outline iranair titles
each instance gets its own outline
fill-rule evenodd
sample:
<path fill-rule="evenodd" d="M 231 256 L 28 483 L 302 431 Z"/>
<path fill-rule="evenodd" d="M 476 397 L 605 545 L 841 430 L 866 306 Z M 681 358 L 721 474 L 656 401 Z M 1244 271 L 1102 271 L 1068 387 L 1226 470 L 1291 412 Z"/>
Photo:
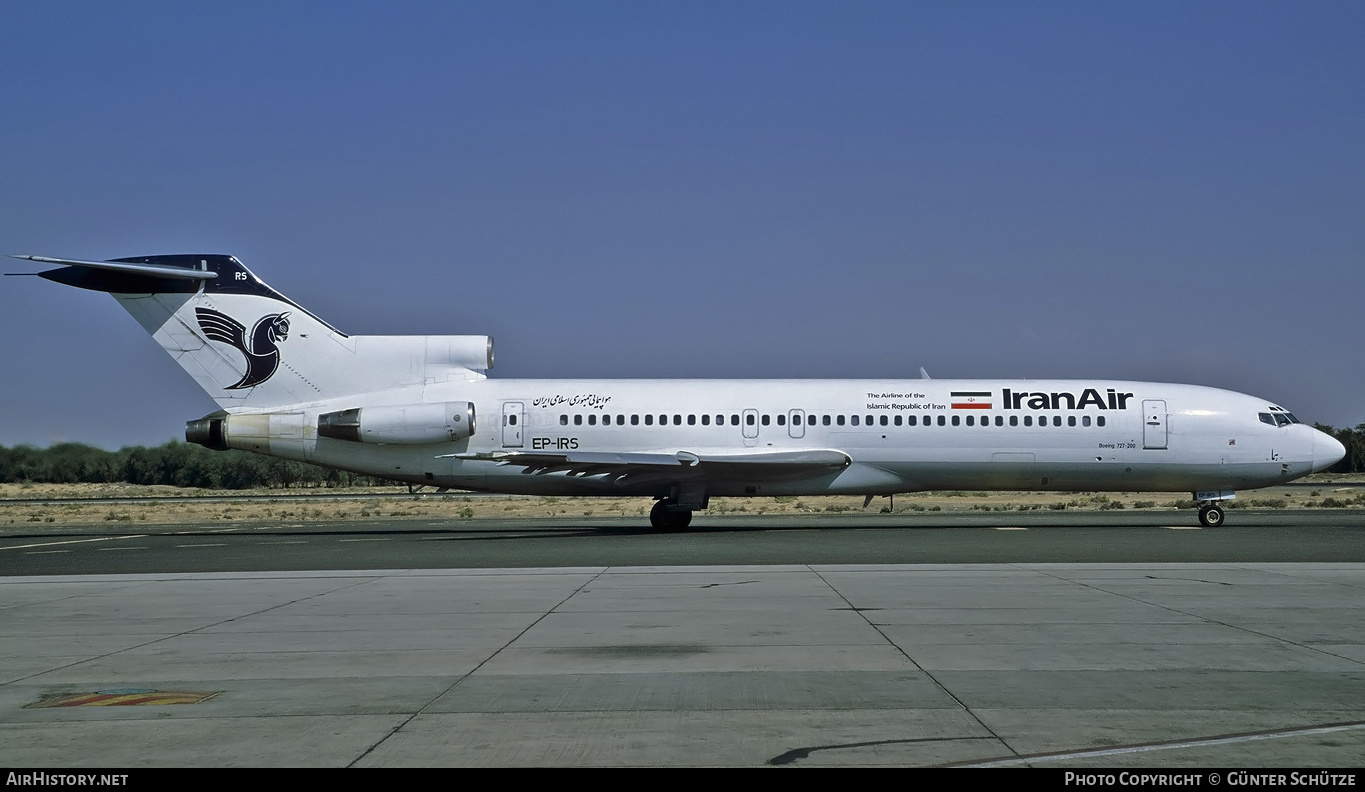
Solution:
<path fill-rule="evenodd" d="M 1089 408 L 1104 410 L 1128 410 L 1128 400 L 1134 397 L 1133 392 L 1120 392 L 1113 388 L 1106 388 L 1102 394 L 1098 388 L 1085 388 L 1078 393 L 1071 391 L 1029 392 L 1003 388 L 999 406 L 1002 410 L 1031 410 L 1083 410 Z M 943 410 L 951 408 L 957 410 L 989 410 L 996 406 L 993 391 L 951 391 L 948 403 L 934 402 L 922 393 L 870 392 L 866 393 L 866 410 Z"/>

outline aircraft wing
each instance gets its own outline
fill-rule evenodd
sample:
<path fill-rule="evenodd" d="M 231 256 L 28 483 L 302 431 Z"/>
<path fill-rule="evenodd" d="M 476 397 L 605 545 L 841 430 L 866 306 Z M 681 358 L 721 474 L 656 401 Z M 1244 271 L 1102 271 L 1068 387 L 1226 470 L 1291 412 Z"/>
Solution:
<path fill-rule="evenodd" d="M 504 465 L 524 467 L 524 474 L 537 475 L 558 472 L 584 477 L 601 475 L 611 482 L 629 481 L 634 482 L 647 479 L 742 479 L 754 481 L 777 481 L 798 480 L 840 471 L 852 463 L 845 453 L 836 450 L 814 449 L 808 450 L 741 453 L 679 451 L 675 453 L 624 453 L 577 451 L 562 453 L 503 451 L 441 455 L 448 458 L 495 461 Z"/>

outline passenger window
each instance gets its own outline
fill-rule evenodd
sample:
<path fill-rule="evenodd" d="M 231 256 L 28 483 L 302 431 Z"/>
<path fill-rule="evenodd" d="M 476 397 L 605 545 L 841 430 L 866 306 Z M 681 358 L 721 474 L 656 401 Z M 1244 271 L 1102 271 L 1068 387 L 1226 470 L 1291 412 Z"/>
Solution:
<path fill-rule="evenodd" d="M 951 422 L 953 426 L 960 426 L 960 416 L 956 415 L 951 416 Z"/>
<path fill-rule="evenodd" d="M 590 414 L 588 417 L 588 424 L 591 426 L 595 426 L 597 422 L 597 416 L 594 414 Z"/>
<path fill-rule="evenodd" d="M 565 414 L 561 414 L 559 418 L 560 418 L 560 425 L 568 425 L 568 416 Z"/>
<path fill-rule="evenodd" d="M 917 426 L 917 415 L 910 415 L 906 417 L 907 425 L 912 426 Z"/>
<path fill-rule="evenodd" d="M 941 427 L 945 426 L 946 420 L 945 415 L 938 415 L 937 418 L 937 425 Z"/>
<path fill-rule="evenodd" d="M 647 426 L 653 426 L 654 416 L 651 414 L 646 414 L 644 417 L 646 427 Z"/>
<path fill-rule="evenodd" d="M 770 425 L 770 416 L 766 414 L 761 416 L 761 423 L 764 427 Z"/>
<path fill-rule="evenodd" d="M 1027 414 L 1024 418 L 1024 427 L 1031 427 L 1033 424 L 1033 420 L 1032 416 L 1027 416 Z"/>
<path fill-rule="evenodd" d="M 574 417 L 574 425 L 582 425 L 583 421 L 583 416 L 580 414 L 576 414 Z"/>
<path fill-rule="evenodd" d="M 702 424 L 704 426 L 710 425 L 710 414 L 705 414 L 701 416 Z"/>
<path fill-rule="evenodd" d="M 816 425 L 817 421 L 817 417 L 811 413 L 807 418 L 807 424 L 811 426 Z"/>
<path fill-rule="evenodd" d="M 860 418 L 856 414 L 851 417 L 851 425 L 855 426 L 859 426 Z"/>
<path fill-rule="evenodd" d="M 1098 427 L 1104 427 L 1107 419 L 1103 416 L 1098 416 L 1096 419 L 1096 423 Z"/>
<path fill-rule="evenodd" d="M 676 426 L 680 426 L 682 423 L 682 416 L 676 413 L 673 417 L 673 424 Z"/>
<path fill-rule="evenodd" d="M 995 419 L 995 426 L 999 427 L 1003 426 L 1004 421 L 1003 416 L 996 415 L 994 421 Z"/>
<path fill-rule="evenodd" d="M 786 416 L 783 414 L 779 414 L 777 417 L 777 426 L 786 426 Z"/>
<path fill-rule="evenodd" d="M 1075 416 L 1068 416 L 1067 421 L 1068 426 L 1072 427 L 1076 426 L 1076 420 Z"/>
<path fill-rule="evenodd" d="M 752 427 L 755 423 L 755 416 L 752 414 L 747 414 L 745 417 L 745 424 Z"/>
<path fill-rule="evenodd" d="M 1060 427 L 1062 424 L 1062 420 L 1061 416 L 1053 416 L 1053 427 Z"/>
<path fill-rule="evenodd" d="M 825 426 L 829 426 L 831 423 L 831 416 L 827 414 L 822 416 L 822 424 Z"/>
<path fill-rule="evenodd" d="M 971 426 L 975 426 L 975 420 L 973 415 L 967 415 L 966 418 L 966 425 Z"/>
<path fill-rule="evenodd" d="M 1091 426 L 1091 420 L 1090 416 L 1082 416 L 1082 426 L 1087 427 Z"/>
<path fill-rule="evenodd" d="M 836 418 L 836 423 L 839 427 L 845 425 L 845 416 L 839 414 Z"/>
<path fill-rule="evenodd" d="M 894 426 L 902 426 L 902 416 L 897 414 L 894 418 Z"/>
<path fill-rule="evenodd" d="M 732 414 L 730 422 L 732 426 L 739 426 L 739 415 L 735 414 Z"/>
<path fill-rule="evenodd" d="M 517 415 L 514 414 L 509 416 L 509 425 L 517 425 Z"/>
<path fill-rule="evenodd" d="M 687 423 L 690 427 L 696 425 L 696 416 L 693 414 L 689 414 L 687 417 Z"/>
<path fill-rule="evenodd" d="M 632 426 L 639 425 L 639 415 L 633 414 L 630 418 L 630 422 Z"/>
<path fill-rule="evenodd" d="M 1013 427 L 1014 426 L 1018 426 L 1018 416 L 1011 415 L 1009 419 L 1009 425 Z"/>

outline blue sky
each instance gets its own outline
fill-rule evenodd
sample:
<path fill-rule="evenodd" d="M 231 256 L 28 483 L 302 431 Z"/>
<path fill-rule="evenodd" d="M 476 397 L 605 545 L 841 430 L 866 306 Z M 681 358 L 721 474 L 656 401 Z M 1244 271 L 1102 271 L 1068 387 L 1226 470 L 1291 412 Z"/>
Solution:
<path fill-rule="evenodd" d="M 92 258 L 183 252 L 233 253 L 273 286 L 348 333 L 489 333 L 498 339 L 497 377 L 917 377 L 921 365 L 936 377 L 1089 377 L 1191 382 L 1259 394 L 1312 421 L 1349 426 L 1365 421 L 1360 323 L 1365 292 L 1365 5 L 1358 3 L 527 2 L 465 3 L 94 3 L 0 3 L 6 46 L 0 50 L 0 252 Z M 81 441 L 107 447 L 165 442 L 215 406 L 109 297 L 28 278 L 0 279 L 0 445 Z M 14 260 L 0 270 L 31 273 L 35 266 Z"/>

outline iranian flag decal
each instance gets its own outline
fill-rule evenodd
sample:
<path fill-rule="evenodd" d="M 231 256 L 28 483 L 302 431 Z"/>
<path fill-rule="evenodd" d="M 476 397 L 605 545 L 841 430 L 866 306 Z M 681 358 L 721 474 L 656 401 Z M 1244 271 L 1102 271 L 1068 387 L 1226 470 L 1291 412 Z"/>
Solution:
<path fill-rule="evenodd" d="M 992 396 L 992 391 L 956 391 L 950 393 L 952 409 L 989 409 L 993 406 L 991 402 Z"/>

